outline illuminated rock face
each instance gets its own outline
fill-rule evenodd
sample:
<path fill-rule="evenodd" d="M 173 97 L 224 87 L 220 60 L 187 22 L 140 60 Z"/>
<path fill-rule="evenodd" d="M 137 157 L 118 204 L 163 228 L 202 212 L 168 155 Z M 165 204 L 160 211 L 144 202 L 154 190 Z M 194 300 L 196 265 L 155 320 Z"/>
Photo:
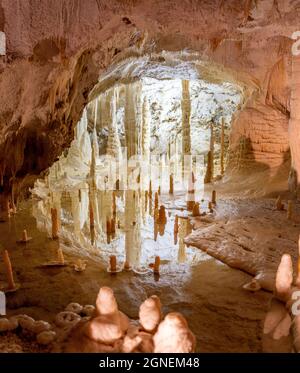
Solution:
<path fill-rule="evenodd" d="M 299 58 L 293 58 L 293 75 L 291 69 L 291 34 L 300 28 L 295 2 L 287 0 L 279 0 L 275 3 L 265 0 L 258 3 L 235 0 L 230 4 L 213 0 L 200 5 L 188 1 L 180 3 L 174 0 L 174 5 L 143 0 L 138 5 L 134 2 L 104 1 L 103 6 L 92 1 L 87 4 L 71 1 L 66 4 L 53 4 L 49 0 L 13 3 L 2 0 L 0 5 L 3 16 L 0 25 L 6 36 L 6 56 L 0 56 L 1 81 L 0 90 L 2 99 L 0 113 L 0 172 L 4 193 L 8 194 L 14 183 L 16 194 L 27 185 L 32 184 L 35 175 L 48 168 L 71 142 L 73 138 L 73 130 L 80 118 L 84 107 L 89 99 L 88 95 L 105 69 L 115 62 L 131 56 L 142 56 L 150 52 L 152 56 L 163 51 L 181 51 L 185 49 L 196 51 L 199 62 L 198 66 L 199 74 L 208 81 L 227 82 L 240 82 L 247 98 L 236 115 L 231 136 L 231 166 L 235 169 L 260 167 L 271 169 L 270 176 L 289 158 L 289 141 L 291 145 L 293 166 L 296 172 L 300 173 L 298 120 L 297 85 Z M 173 60 L 167 56 L 160 58 L 165 66 L 172 66 Z M 182 59 L 190 60 L 191 56 L 182 52 Z M 290 87 L 294 80 L 291 100 Z M 162 73 L 158 70 L 154 72 L 157 77 Z M 290 131 L 288 136 L 289 114 L 290 116 Z"/>

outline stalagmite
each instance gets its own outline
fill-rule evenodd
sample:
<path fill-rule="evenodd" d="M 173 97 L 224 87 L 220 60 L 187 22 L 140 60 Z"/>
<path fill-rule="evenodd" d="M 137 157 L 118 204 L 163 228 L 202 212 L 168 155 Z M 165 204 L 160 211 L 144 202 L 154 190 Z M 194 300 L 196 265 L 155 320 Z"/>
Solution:
<path fill-rule="evenodd" d="M 193 211 L 193 209 L 195 202 L 195 196 L 194 181 L 194 179 L 195 181 L 193 172 L 191 172 L 189 178 L 188 190 L 187 199 L 187 210 L 189 211 Z"/>
<path fill-rule="evenodd" d="M 224 146 L 225 146 L 224 141 L 224 133 L 225 129 L 224 118 L 222 118 L 221 127 L 221 139 L 220 148 L 221 146 L 220 153 L 220 170 L 222 177 L 224 174 L 224 155 L 225 151 Z"/>
<path fill-rule="evenodd" d="M 199 205 L 200 206 L 198 202 L 197 201 L 194 205 L 192 213 L 192 216 L 195 217 L 200 216 L 200 209 Z"/>
<path fill-rule="evenodd" d="M 109 287 L 102 287 L 99 292 L 96 302 L 96 314 L 88 323 L 84 324 L 83 329 L 84 335 L 89 338 L 84 342 L 90 345 L 94 341 L 100 343 L 110 344 L 122 337 L 126 332 L 129 326 L 129 321 L 126 315 L 119 311 L 113 292 Z"/>
<path fill-rule="evenodd" d="M 276 201 L 276 209 L 280 211 L 283 210 L 284 206 L 282 202 L 281 196 L 279 195 Z"/>
<path fill-rule="evenodd" d="M 173 195 L 174 193 L 174 185 L 173 174 L 170 174 L 169 187 L 169 194 Z"/>
<path fill-rule="evenodd" d="M 8 290 L 12 290 L 16 288 L 16 285 L 14 280 L 12 267 L 9 255 L 7 250 L 4 250 L 2 256 L 3 256 L 3 260 L 6 271 L 8 286 Z"/>
<path fill-rule="evenodd" d="M 154 205 L 154 209 L 158 209 L 159 200 L 158 197 L 158 192 L 156 192 L 155 195 Z"/>
<path fill-rule="evenodd" d="M 212 155 L 211 151 L 208 151 L 207 156 L 207 165 L 206 172 L 204 180 L 204 184 L 211 183 L 212 179 L 212 167 L 211 169 L 212 161 Z"/>
<path fill-rule="evenodd" d="M 106 223 L 106 231 L 107 239 L 107 243 L 110 243 L 111 233 L 111 222 L 109 218 L 107 216 Z"/>
<path fill-rule="evenodd" d="M 160 197 L 161 193 L 161 186 L 158 187 L 158 192 L 157 192 Z"/>
<path fill-rule="evenodd" d="M 293 201 L 289 200 L 288 202 L 287 209 L 287 218 L 288 220 L 292 220 L 293 212 Z"/>
<path fill-rule="evenodd" d="M 153 295 L 145 300 L 141 305 L 139 311 L 139 321 L 144 330 L 145 330 L 150 333 L 154 333 L 160 322 L 162 317 L 161 303 L 159 298 L 155 295 Z"/>
<path fill-rule="evenodd" d="M 155 257 L 154 268 L 154 272 L 155 274 L 159 274 L 160 270 L 160 257 L 158 256 Z"/>
<path fill-rule="evenodd" d="M 32 237 L 28 237 L 27 232 L 27 231 L 25 228 L 22 232 L 22 236 L 20 240 L 16 241 L 19 243 L 26 243 L 32 239 Z"/>
<path fill-rule="evenodd" d="M 195 337 L 188 327 L 187 321 L 185 319 L 181 314 L 176 312 L 173 312 L 166 315 L 165 319 L 160 323 L 157 331 L 154 337 L 154 353 L 189 353 L 194 352 L 196 344 L 196 339 Z"/>
<path fill-rule="evenodd" d="M 53 208 L 51 208 L 51 212 L 52 228 L 52 237 L 53 239 L 57 239 L 58 237 L 58 218 L 57 209 Z"/>
<path fill-rule="evenodd" d="M 213 205 L 211 201 L 209 201 L 208 204 L 208 209 L 211 214 L 213 211 Z"/>
<path fill-rule="evenodd" d="M 117 270 L 117 262 L 116 257 L 115 255 L 111 255 L 110 258 L 110 271 L 111 273 L 115 273 Z"/>
<path fill-rule="evenodd" d="M 214 175 L 214 132 L 213 123 L 210 123 L 210 133 L 211 131 L 210 140 L 210 149 L 207 155 L 207 167 L 204 183 L 210 183 L 213 181 Z"/>
<path fill-rule="evenodd" d="M 112 237 L 113 238 L 114 238 L 116 231 L 116 225 L 115 218 L 112 218 L 111 221 L 110 225 L 110 229 Z"/>
<path fill-rule="evenodd" d="M 216 192 L 214 189 L 212 192 L 212 196 L 211 201 L 213 205 L 216 205 Z"/>
<path fill-rule="evenodd" d="M 163 205 L 161 205 L 159 210 L 158 223 L 159 224 L 161 224 L 165 225 L 167 221 L 166 213 L 165 208 Z"/>
<path fill-rule="evenodd" d="M 275 283 L 276 296 L 280 299 L 285 300 L 289 297 L 292 284 L 293 280 L 293 266 L 291 256 L 288 254 L 284 254 L 281 259 L 276 275 L 276 285 Z"/>

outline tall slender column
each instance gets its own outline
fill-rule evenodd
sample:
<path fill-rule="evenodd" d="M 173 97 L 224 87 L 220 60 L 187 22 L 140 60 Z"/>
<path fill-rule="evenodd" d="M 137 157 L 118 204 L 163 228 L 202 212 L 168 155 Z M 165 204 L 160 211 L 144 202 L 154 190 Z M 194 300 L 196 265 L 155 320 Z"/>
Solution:
<path fill-rule="evenodd" d="M 190 126 L 191 104 L 190 99 L 189 84 L 189 80 L 182 80 L 182 98 L 181 102 L 182 114 L 182 151 L 183 161 L 182 168 L 183 172 L 189 174 L 191 170 L 191 165 L 184 156 L 187 155 L 191 155 L 191 145 Z"/>

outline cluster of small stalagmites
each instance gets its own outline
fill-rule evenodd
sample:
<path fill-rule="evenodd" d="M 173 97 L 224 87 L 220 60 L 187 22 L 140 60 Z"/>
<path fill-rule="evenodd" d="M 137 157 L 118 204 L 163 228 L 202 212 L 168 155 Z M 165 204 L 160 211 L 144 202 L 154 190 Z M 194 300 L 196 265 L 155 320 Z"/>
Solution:
<path fill-rule="evenodd" d="M 49 345 L 54 341 L 56 337 L 56 333 L 50 323 L 42 320 L 34 320 L 31 316 L 25 315 L 19 315 L 8 318 L 0 318 L 0 337 L 2 333 L 10 332 L 14 332 L 18 333 L 21 332 L 24 334 L 35 337 L 38 344 L 43 345 Z"/>
<path fill-rule="evenodd" d="M 123 313 L 119 309 L 112 289 L 106 287 L 102 287 L 99 292 L 96 302 L 96 306 L 92 316 L 88 319 L 82 320 L 72 329 L 67 338 L 62 350 L 64 352 L 141 352 L 150 353 L 177 352 L 186 353 L 195 351 L 195 337 L 189 329 L 186 321 L 182 315 L 178 313 L 169 313 L 163 318 L 160 301 L 158 297 L 153 295 L 144 301 L 141 305 L 139 311 L 139 321 L 131 320 Z"/>
<path fill-rule="evenodd" d="M 275 289 L 274 294 L 275 296 L 272 300 L 270 309 L 264 321 L 264 334 L 270 336 L 274 341 L 278 341 L 284 338 L 292 337 L 292 351 L 300 352 L 300 291 L 300 282 L 299 267 L 298 270 L 298 276 L 294 282 L 292 257 L 288 254 L 284 254 L 281 259 L 276 275 Z"/>

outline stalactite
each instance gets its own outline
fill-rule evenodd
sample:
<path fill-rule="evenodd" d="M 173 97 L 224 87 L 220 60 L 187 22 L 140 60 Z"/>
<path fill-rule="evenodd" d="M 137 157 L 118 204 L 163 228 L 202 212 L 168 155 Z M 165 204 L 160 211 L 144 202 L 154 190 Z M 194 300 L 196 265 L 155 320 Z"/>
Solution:
<path fill-rule="evenodd" d="M 133 84 L 128 84 L 125 88 L 125 112 L 124 114 L 125 134 L 127 150 L 127 155 L 128 159 L 137 154 L 137 146 L 138 142 L 137 140 L 136 121 L 136 117 L 134 93 Z"/>
<path fill-rule="evenodd" d="M 145 162 L 146 168 L 143 172 L 142 188 L 147 188 L 147 185 L 149 181 L 149 177 L 150 155 L 150 145 L 151 135 L 150 131 L 149 114 L 149 105 L 148 101 L 146 97 L 145 96 L 143 100 L 142 113 L 142 139 L 141 143 L 142 147 L 142 154 L 144 162 Z"/>
<path fill-rule="evenodd" d="M 120 162 L 122 158 L 121 144 L 120 141 L 117 125 L 117 120 L 116 116 L 117 112 L 117 108 L 118 88 L 115 88 L 112 96 L 111 109 L 111 122 L 109 128 L 109 132 L 107 144 L 107 148 L 106 153 L 111 156 L 117 161 L 115 162 Z"/>

